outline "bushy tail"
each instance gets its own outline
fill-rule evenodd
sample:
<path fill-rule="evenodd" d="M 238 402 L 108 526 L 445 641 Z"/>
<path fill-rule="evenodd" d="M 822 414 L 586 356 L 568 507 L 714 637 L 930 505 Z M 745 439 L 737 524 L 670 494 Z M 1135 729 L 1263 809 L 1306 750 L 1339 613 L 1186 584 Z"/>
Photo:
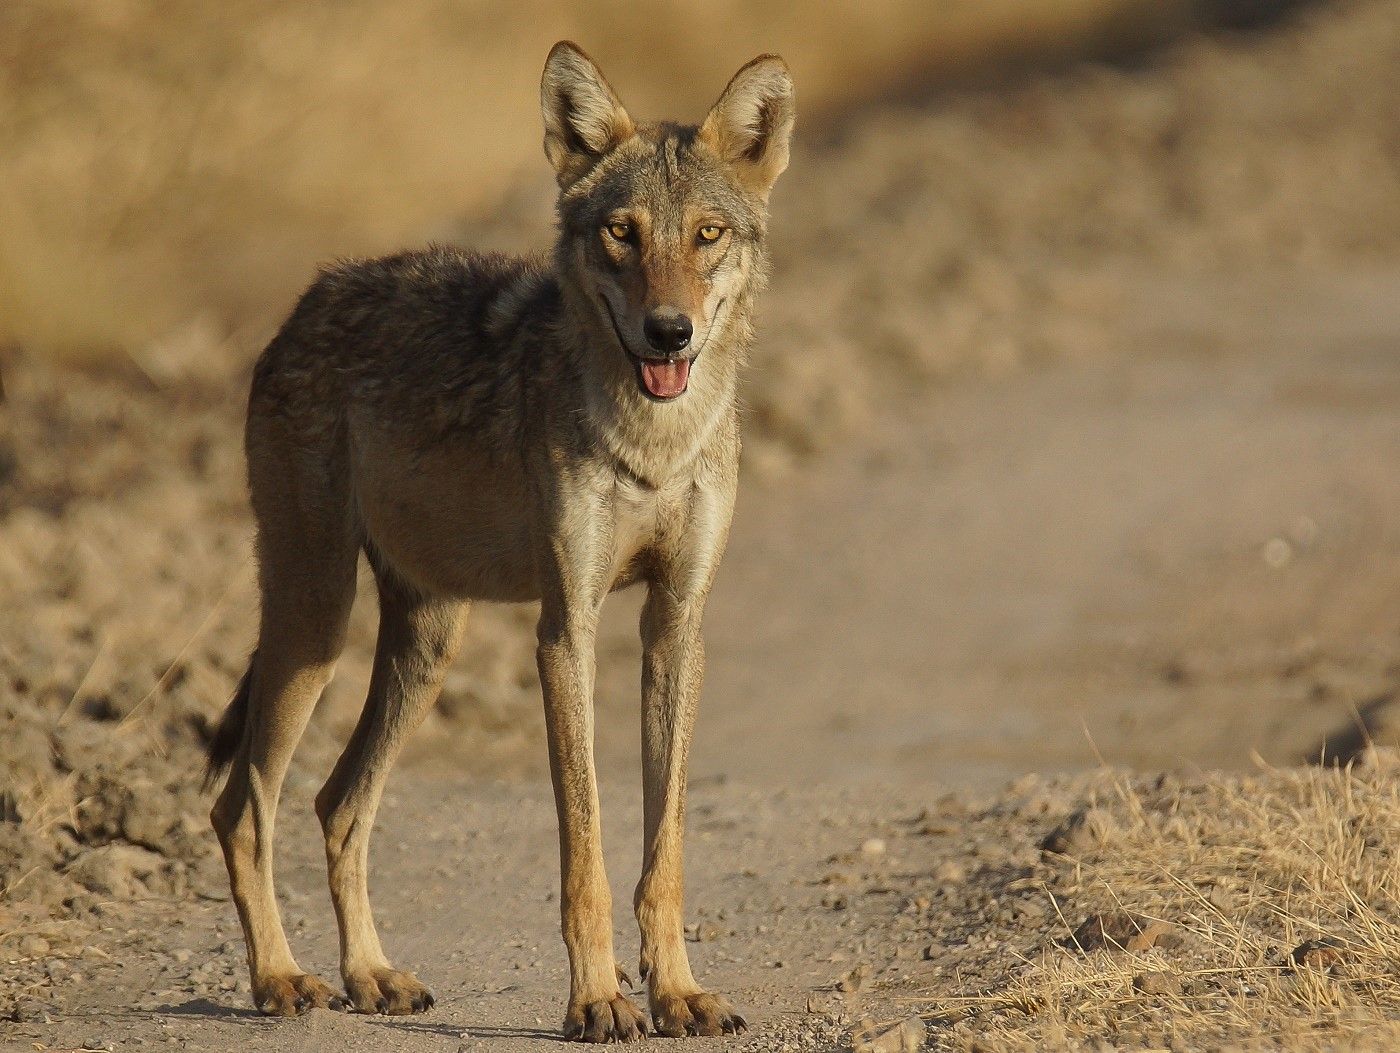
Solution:
<path fill-rule="evenodd" d="M 247 724 L 252 678 L 257 656 L 256 649 L 250 659 L 249 664 L 208 746 L 203 788 L 206 793 L 211 791 L 228 769 L 241 744 Z"/>

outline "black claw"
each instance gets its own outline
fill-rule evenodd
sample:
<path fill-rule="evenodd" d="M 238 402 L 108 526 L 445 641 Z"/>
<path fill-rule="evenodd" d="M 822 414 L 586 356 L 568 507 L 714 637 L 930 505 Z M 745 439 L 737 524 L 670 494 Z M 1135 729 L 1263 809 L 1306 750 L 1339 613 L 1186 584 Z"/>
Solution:
<path fill-rule="evenodd" d="M 312 1004 L 311 999 L 304 995 L 299 995 L 294 1003 L 294 1009 L 297 1015 L 303 1014 Z"/>
<path fill-rule="evenodd" d="M 382 1015 L 389 1015 L 389 1004 L 387 998 L 380 996 L 375 1003 L 376 1012 Z"/>
<path fill-rule="evenodd" d="M 347 1010 L 347 1003 L 345 999 L 338 995 L 332 995 L 328 1002 L 328 1008 L 333 1011 L 342 1012 Z"/>

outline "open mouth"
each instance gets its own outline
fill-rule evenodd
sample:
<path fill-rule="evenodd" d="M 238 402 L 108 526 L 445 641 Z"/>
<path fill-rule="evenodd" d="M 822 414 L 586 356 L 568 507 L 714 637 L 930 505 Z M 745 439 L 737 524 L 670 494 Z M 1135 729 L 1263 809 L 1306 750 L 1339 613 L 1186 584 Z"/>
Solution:
<path fill-rule="evenodd" d="M 629 351 L 628 355 L 637 371 L 638 381 L 643 393 L 657 401 L 669 401 L 682 395 L 687 388 L 692 359 L 682 358 L 649 359 L 636 356 Z"/>
<path fill-rule="evenodd" d="M 610 303 L 606 297 L 600 297 L 613 327 L 619 346 L 625 351 L 635 370 L 639 389 L 644 396 L 656 402 L 670 402 L 686 392 L 692 364 L 699 356 L 699 350 L 692 357 L 644 357 L 633 353 L 624 339 Z"/>

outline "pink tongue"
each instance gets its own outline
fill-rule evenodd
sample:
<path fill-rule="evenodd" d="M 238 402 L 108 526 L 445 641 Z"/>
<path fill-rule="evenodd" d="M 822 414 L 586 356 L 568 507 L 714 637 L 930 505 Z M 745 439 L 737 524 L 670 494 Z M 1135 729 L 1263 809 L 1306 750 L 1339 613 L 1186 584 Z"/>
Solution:
<path fill-rule="evenodd" d="M 643 382 L 649 393 L 658 398 L 673 398 L 686 391 L 691 361 L 684 359 L 679 359 L 674 361 L 660 361 L 642 360 L 641 367 Z"/>

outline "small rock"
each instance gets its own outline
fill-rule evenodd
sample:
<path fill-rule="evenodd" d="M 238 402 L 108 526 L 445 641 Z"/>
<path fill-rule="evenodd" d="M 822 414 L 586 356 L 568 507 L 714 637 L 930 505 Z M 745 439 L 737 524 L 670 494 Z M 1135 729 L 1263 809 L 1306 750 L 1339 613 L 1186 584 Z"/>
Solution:
<path fill-rule="evenodd" d="M 41 1003 L 30 1000 L 16 1002 L 6 1013 L 0 1010 L 0 1020 L 7 1020 L 17 1023 L 49 1023 L 49 1017 L 44 1011 Z"/>
<path fill-rule="evenodd" d="M 1344 947 L 1340 941 L 1332 937 L 1323 937 L 1303 942 L 1291 952 L 1290 959 L 1295 968 L 1300 967 L 1330 971 L 1344 961 Z"/>
<path fill-rule="evenodd" d="M 103 895 L 127 899 L 150 894 L 149 884 L 164 870 L 165 860 L 155 853 L 133 845 L 111 843 L 88 851 L 67 869 L 67 875 L 93 892 Z"/>
<path fill-rule="evenodd" d="M 837 989 L 844 993 L 857 993 L 862 989 L 870 971 L 870 966 L 864 962 L 855 967 L 837 983 Z"/>
<path fill-rule="evenodd" d="M 860 850 L 863 855 L 870 856 L 879 856 L 885 854 L 887 847 L 886 843 L 882 838 L 872 837 L 864 841 L 861 846 Z"/>
<path fill-rule="evenodd" d="M 824 1015 L 831 1011 L 832 1005 L 831 1000 L 828 996 L 818 992 L 810 992 L 806 1004 L 806 1013 Z"/>
<path fill-rule="evenodd" d="M 1069 944 L 1085 952 L 1100 950 L 1125 950 L 1136 953 L 1148 950 L 1171 931 L 1169 923 L 1128 912 L 1110 912 L 1090 916 L 1075 930 Z"/>
<path fill-rule="evenodd" d="M 40 958 L 46 956 L 50 950 L 50 945 L 45 938 L 35 935 L 27 935 L 20 940 L 18 949 L 21 957 L 32 958 Z"/>
<path fill-rule="evenodd" d="M 193 953 L 188 949 L 182 947 L 172 952 L 172 958 L 178 963 L 184 964 L 190 961 Z"/>
<path fill-rule="evenodd" d="M 81 1048 L 85 1051 L 97 1051 L 97 1053 L 113 1053 L 115 1047 L 111 1040 L 104 1037 L 95 1037 L 85 1040 Z"/>
<path fill-rule="evenodd" d="M 691 942 L 712 942 L 720 937 L 722 933 L 716 926 L 705 923 L 693 923 L 685 926 L 684 931 L 686 939 Z"/>
<path fill-rule="evenodd" d="M 1266 564 L 1272 568 L 1277 569 L 1284 567 L 1292 560 L 1294 554 L 1293 547 L 1288 541 L 1280 537 L 1273 537 L 1265 543 L 1262 550 L 1262 556 Z"/>
<path fill-rule="evenodd" d="M 1045 920 L 1048 910 L 1040 903 L 1035 900 L 1028 899 L 1016 902 L 1011 908 L 1014 915 L 1020 921 L 1030 924 L 1037 924 Z"/>
<path fill-rule="evenodd" d="M 926 961 L 936 960 L 940 950 L 938 944 L 931 944 L 924 947 L 922 953 L 922 959 Z"/>
<path fill-rule="evenodd" d="M 896 1025 L 882 1031 L 867 1030 L 856 1035 L 853 1040 L 853 1053 L 915 1053 L 922 1048 L 926 1034 L 924 1021 L 916 1016 L 908 1018 Z"/>
<path fill-rule="evenodd" d="M 1110 839 L 1114 831 L 1113 819 L 1105 812 L 1096 808 L 1081 808 L 1073 813 L 1050 832 L 1039 845 L 1042 850 L 1050 853 L 1072 857 L 1079 857 L 1100 847 Z"/>
<path fill-rule="evenodd" d="M 945 884 L 962 884 L 966 879 L 967 875 L 965 867 L 954 861 L 949 860 L 941 863 L 934 869 L 933 876 L 936 881 Z"/>
<path fill-rule="evenodd" d="M 1133 980 L 1132 985 L 1135 990 L 1143 994 L 1158 996 L 1181 996 L 1183 992 L 1182 986 L 1176 976 L 1168 971 L 1150 971 L 1136 975 Z"/>
<path fill-rule="evenodd" d="M 823 907 L 828 909 L 837 911 L 846 909 L 848 905 L 848 898 L 845 894 L 831 893 L 827 893 L 822 898 L 821 902 Z"/>
<path fill-rule="evenodd" d="M 1231 890 L 1219 883 L 1212 885 L 1207 895 L 1207 902 L 1221 914 L 1225 916 L 1234 912 L 1235 897 Z"/>

